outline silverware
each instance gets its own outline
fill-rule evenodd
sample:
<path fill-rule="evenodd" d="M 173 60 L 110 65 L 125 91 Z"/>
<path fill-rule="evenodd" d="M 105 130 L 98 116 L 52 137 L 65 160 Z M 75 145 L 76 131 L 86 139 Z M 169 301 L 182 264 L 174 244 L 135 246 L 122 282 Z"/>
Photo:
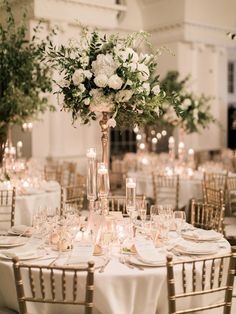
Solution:
<path fill-rule="evenodd" d="M 99 273 L 105 272 L 104 271 L 106 267 L 109 263 L 110 262 L 110 258 L 106 259 L 106 260 L 99 270 Z"/>
<path fill-rule="evenodd" d="M 141 265 L 133 264 L 132 262 L 128 261 L 125 262 L 127 263 L 135 268 L 137 268 L 139 270 L 144 271 L 144 269 Z"/>
<path fill-rule="evenodd" d="M 121 261 L 119 262 L 127 266 L 128 268 L 132 269 L 136 268 L 134 266 L 128 263 L 127 262 L 124 257 L 120 257 L 119 261 Z"/>

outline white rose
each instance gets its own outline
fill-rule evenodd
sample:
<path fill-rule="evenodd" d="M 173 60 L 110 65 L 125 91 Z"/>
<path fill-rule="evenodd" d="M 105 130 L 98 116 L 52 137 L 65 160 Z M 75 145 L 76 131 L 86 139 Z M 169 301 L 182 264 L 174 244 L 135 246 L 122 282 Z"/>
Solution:
<path fill-rule="evenodd" d="M 103 93 L 102 89 L 94 89 L 92 90 L 91 90 L 90 94 L 92 97 L 90 104 L 90 110 L 94 112 L 110 112 L 113 110 L 114 104 L 114 95 L 113 93 L 109 93 L 111 94 L 105 96 Z"/>
<path fill-rule="evenodd" d="M 59 86 L 63 88 L 64 87 L 69 87 L 70 83 L 70 81 L 63 79 L 59 82 Z"/>
<path fill-rule="evenodd" d="M 121 59 L 125 62 L 126 61 L 130 58 L 130 59 L 132 62 L 136 62 L 137 63 L 139 58 L 137 53 L 131 48 L 127 48 L 124 50 L 119 52 L 118 54 Z"/>
<path fill-rule="evenodd" d="M 92 70 L 95 75 L 96 76 L 100 74 L 104 74 L 108 77 L 112 76 L 115 72 L 118 67 L 118 65 L 116 61 L 113 58 L 112 54 L 108 54 L 104 55 L 105 54 L 98 54 L 96 60 L 92 62 Z"/>
<path fill-rule="evenodd" d="M 75 86 L 77 86 L 84 81 L 84 74 L 82 69 L 79 69 L 75 70 L 75 71 L 72 77 L 72 80 Z"/>
<path fill-rule="evenodd" d="M 129 64 L 130 70 L 131 72 L 135 72 L 137 68 L 137 64 L 133 62 Z"/>
<path fill-rule="evenodd" d="M 84 73 L 84 75 L 87 79 L 91 79 L 92 75 L 92 72 L 88 70 L 85 70 Z"/>
<path fill-rule="evenodd" d="M 86 89 L 84 85 L 85 84 L 81 84 L 77 87 L 80 89 L 81 93 L 83 93 Z"/>
<path fill-rule="evenodd" d="M 109 127 L 113 127 L 113 129 L 116 125 L 116 122 L 114 118 L 110 118 L 107 122 L 107 126 Z"/>
<path fill-rule="evenodd" d="M 85 98 L 84 101 L 84 103 L 87 107 L 90 103 L 90 98 Z"/>
<path fill-rule="evenodd" d="M 109 87 L 114 89 L 116 90 L 120 89 L 123 83 L 123 80 L 116 74 L 115 74 L 111 76 L 108 81 L 108 85 Z"/>
<path fill-rule="evenodd" d="M 130 86 L 134 84 L 133 83 L 131 80 L 127 80 L 126 83 L 126 85 Z"/>
<path fill-rule="evenodd" d="M 117 92 L 115 98 L 116 101 L 119 102 L 125 102 L 129 101 L 133 94 L 133 91 L 131 90 L 121 90 Z"/>
<path fill-rule="evenodd" d="M 82 67 L 86 67 L 89 63 L 89 57 L 87 56 L 83 56 L 80 58 L 80 62 L 82 66 Z"/>
<path fill-rule="evenodd" d="M 154 111 L 155 111 L 155 112 L 159 117 L 160 112 L 160 108 L 158 107 L 156 107 Z"/>
<path fill-rule="evenodd" d="M 108 77 L 104 74 L 100 74 L 96 76 L 94 80 L 94 81 L 97 86 L 102 88 L 107 86 L 108 81 Z"/>
<path fill-rule="evenodd" d="M 150 59 L 154 58 L 153 57 L 153 55 L 150 55 L 141 53 L 139 57 L 139 61 L 147 63 L 151 60 Z"/>
<path fill-rule="evenodd" d="M 150 75 L 149 69 L 145 64 L 141 63 L 142 64 L 138 64 L 137 68 L 140 73 L 139 72 L 138 76 L 141 81 L 145 81 L 148 80 L 148 79 Z"/>
<path fill-rule="evenodd" d="M 141 86 L 143 86 L 144 91 L 148 96 L 150 92 L 150 84 L 149 83 L 145 83 Z"/>
<path fill-rule="evenodd" d="M 154 95 L 158 95 L 160 92 L 160 86 L 159 85 L 155 85 L 154 87 L 153 85 L 152 91 Z"/>
<path fill-rule="evenodd" d="M 191 100 L 188 98 L 184 99 L 184 100 L 181 105 L 181 107 L 184 111 L 185 110 L 189 108 L 190 105 L 191 107 Z"/>

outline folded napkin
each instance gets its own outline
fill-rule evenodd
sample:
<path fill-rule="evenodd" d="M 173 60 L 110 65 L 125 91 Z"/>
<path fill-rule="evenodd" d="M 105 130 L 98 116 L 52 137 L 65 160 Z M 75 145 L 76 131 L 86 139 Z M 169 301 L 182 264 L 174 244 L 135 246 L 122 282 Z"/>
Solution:
<path fill-rule="evenodd" d="M 32 251 L 28 251 L 24 252 L 25 251 L 19 252 L 15 252 L 8 250 L 4 250 L 6 251 L 1 250 L 0 253 L 2 255 L 10 259 L 15 258 L 13 257 L 18 257 L 19 259 L 23 259 L 33 257 L 37 255 L 37 251 L 33 250 Z"/>
<path fill-rule="evenodd" d="M 222 238 L 222 235 L 219 233 L 213 230 L 206 230 L 200 229 L 197 229 L 193 230 L 187 230 L 183 232 L 183 236 L 184 236 L 198 240 L 206 241 L 215 240 Z"/>
<path fill-rule="evenodd" d="M 191 254 L 213 254 L 217 252 L 218 248 L 218 246 L 214 244 L 210 243 L 195 243 L 182 240 L 184 241 L 182 241 L 174 247 L 175 250 L 180 251 Z"/>
<path fill-rule="evenodd" d="M 11 233 L 13 233 L 21 235 L 21 234 L 24 235 L 31 235 L 32 233 L 32 228 L 28 226 L 24 225 L 15 225 L 14 227 L 13 225 L 9 231 Z"/>
<path fill-rule="evenodd" d="M 152 240 L 148 240 L 143 238 L 138 238 L 136 242 L 135 240 L 135 245 L 137 253 L 137 258 L 146 263 L 154 264 L 162 262 L 165 260 L 165 257 L 156 249 Z"/>

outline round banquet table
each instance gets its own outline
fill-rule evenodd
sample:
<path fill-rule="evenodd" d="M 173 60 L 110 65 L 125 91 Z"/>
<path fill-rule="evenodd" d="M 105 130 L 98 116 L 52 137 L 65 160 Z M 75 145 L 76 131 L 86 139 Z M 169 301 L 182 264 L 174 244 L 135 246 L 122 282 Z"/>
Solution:
<path fill-rule="evenodd" d="M 111 314 L 168 314 L 167 286 L 166 279 L 166 271 L 165 262 L 163 266 L 155 267 L 147 267 L 142 271 L 138 269 L 131 269 L 119 262 L 119 258 L 114 255 L 103 273 L 99 273 L 98 270 L 95 270 L 94 304 L 95 308 L 94 313 Z M 0 273 L 1 277 L 0 294 L 0 307 L 4 306 L 17 311 L 17 300 L 13 274 L 12 262 L 9 260 L 0 259 Z M 74 314 L 83 313 L 83 307 L 80 311 L 77 306 L 63 305 L 54 305 L 34 303 L 29 303 L 28 309 L 31 314 L 39 314 L 43 313 L 48 314 Z M 222 238 L 221 243 L 222 243 L 217 254 L 222 254 L 229 253 L 231 249 L 229 243 Z M 41 259 L 28 261 L 28 263 L 35 264 L 48 265 L 51 260 Z M 85 282 L 85 275 L 83 272 L 77 281 L 82 283 L 78 290 L 82 289 Z M 63 253 L 65 254 L 62 258 L 58 260 L 58 264 L 63 264 L 68 257 L 66 255 L 69 253 Z M 184 260 L 197 257 L 175 256 L 176 260 L 180 258 Z M 208 312 L 214 314 L 221 313 L 221 309 L 216 309 Z M 188 305 L 196 306 L 191 299 L 186 300 Z M 203 296 L 202 302 L 209 301 L 209 296 Z M 29 239 L 31 247 L 35 246 L 34 239 Z M 212 304 L 217 301 L 214 296 L 210 296 Z M 71 278 L 67 278 L 67 286 Z M 95 263 L 99 257 L 94 257 Z M 177 285 L 181 283 L 177 278 Z"/>

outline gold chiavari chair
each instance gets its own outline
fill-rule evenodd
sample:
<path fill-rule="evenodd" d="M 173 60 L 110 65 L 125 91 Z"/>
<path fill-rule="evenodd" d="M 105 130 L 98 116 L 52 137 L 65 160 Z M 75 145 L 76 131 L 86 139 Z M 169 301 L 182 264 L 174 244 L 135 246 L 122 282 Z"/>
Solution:
<path fill-rule="evenodd" d="M 46 181 L 57 181 L 61 186 L 62 180 L 62 170 L 61 166 L 57 165 L 45 165 L 44 170 L 44 177 Z"/>
<path fill-rule="evenodd" d="M 224 196 L 223 190 L 219 189 L 217 189 L 209 187 L 205 187 L 204 189 L 205 191 L 204 202 L 208 204 L 220 207 L 223 205 L 225 205 Z"/>
<path fill-rule="evenodd" d="M 19 259 L 15 258 L 13 260 L 13 265 L 17 295 L 20 314 L 28 314 L 27 307 L 27 303 L 31 302 L 57 304 L 68 304 L 78 306 L 80 305 L 85 307 L 85 314 L 91 314 L 93 309 L 94 279 L 94 262 L 88 262 L 88 267 L 78 268 L 80 267 L 60 266 L 45 266 L 19 263 Z M 78 274 L 82 272 L 87 272 L 87 276 L 85 284 L 85 296 L 83 300 L 79 300 L 78 285 Z M 67 279 L 70 277 L 72 281 L 72 286 L 67 285 Z"/>
<path fill-rule="evenodd" d="M 236 209 L 236 176 L 232 176 L 234 177 L 228 177 L 227 180 L 227 197 L 229 208 L 229 215 L 231 216 L 233 211 L 233 207 L 235 207 Z"/>
<path fill-rule="evenodd" d="M 191 224 L 196 227 L 209 230 L 212 229 L 218 232 L 223 233 L 223 231 L 224 213 L 225 209 L 223 205 L 219 206 L 212 205 L 204 203 L 196 202 L 193 198 L 191 201 Z"/>
<path fill-rule="evenodd" d="M 112 211 L 118 211 L 122 212 L 123 215 L 126 216 L 128 215 L 126 211 L 126 197 L 123 195 L 115 195 L 113 196 L 109 196 L 108 199 L 109 210 Z M 138 195 L 137 197 L 136 195 L 136 201 L 139 202 L 146 202 L 146 197 L 142 195 Z"/>
<path fill-rule="evenodd" d="M 83 209 L 84 205 L 85 197 L 85 187 L 83 186 L 77 186 L 73 185 L 75 186 L 70 186 L 62 187 L 61 190 L 61 205 L 60 214 L 63 215 L 63 210 L 64 212 L 65 205 L 70 205 L 74 208 L 79 212 Z"/>
<path fill-rule="evenodd" d="M 168 292 L 169 314 L 179 314 L 194 313 L 216 308 L 223 307 L 224 309 L 224 314 L 230 314 L 232 297 L 232 292 L 234 280 L 236 254 L 225 254 L 225 255 L 186 261 L 173 262 L 173 257 L 169 255 L 167 257 L 167 280 Z M 193 308 L 177 309 L 181 301 L 184 302 L 189 299 L 187 297 L 191 297 L 191 304 L 195 304 Z M 224 293 L 222 300 L 211 302 L 210 295 L 219 296 L 219 292 Z M 175 273 L 177 269 L 182 272 L 178 274 L 178 280 Z M 205 302 L 196 306 L 200 300 L 203 301 L 203 297 Z M 179 287 L 177 288 L 176 282 L 178 282 Z"/>
<path fill-rule="evenodd" d="M 203 196 L 205 201 L 206 193 L 205 188 L 210 188 L 223 191 L 223 197 L 225 201 L 226 199 L 227 181 L 228 176 L 228 172 L 224 173 L 208 173 L 204 172 L 203 183 Z"/>
<path fill-rule="evenodd" d="M 175 175 L 169 176 L 167 175 L 163 175 L 159 173 L 154 173 L 153 171 L 152 175 L 153 187 L 153 193 L 155 200 L 156 205 L 171 204 L 174 206 L 177 211 L 179 208 L 179 191 L 180 187 L 179 184 L 179 175 Z"/>
<path fill-rule="evenodd" d="M 0 230 L 7 230 L 14 225 L 15 215 L 15 199 L 16 193 L 15 186 L 13 189 L 1 190 L 0 191 Z"/>

